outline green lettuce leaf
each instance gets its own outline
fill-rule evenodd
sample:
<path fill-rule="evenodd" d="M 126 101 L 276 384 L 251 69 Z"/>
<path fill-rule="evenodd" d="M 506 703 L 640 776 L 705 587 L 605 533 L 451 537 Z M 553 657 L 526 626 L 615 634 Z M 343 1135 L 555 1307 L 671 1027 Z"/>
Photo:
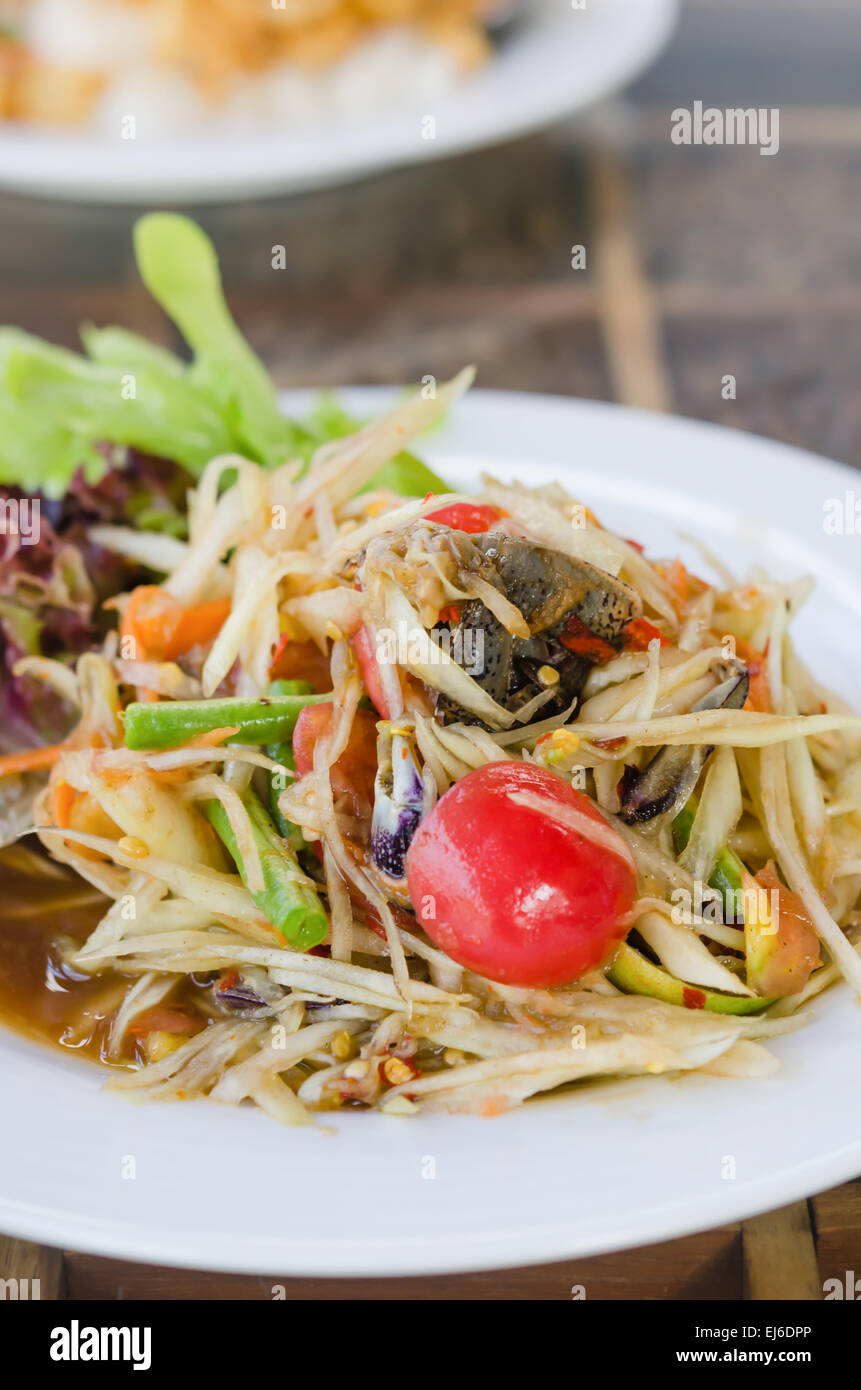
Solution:
<path fill-rule="evenodd" d="M 177 214 L 151 213 L 138 220 L 133 239 L 142 280 L 184 337 L 193 357 L 187 364 L 179 354 L 120 327 L 84 325 L 80 331 L 85 355 L 57 347 L 15 328 L 0 328 L 0 481 L 60 498 L 81 466 L 89 482 L 97 482 L 109 464 L 97 444 L 127 445 L 145 454 L 175 461 L 195 475 L 217 454 L 236 452 L 269 467 L 294 457 L 309 462 L 317 446 L 347 436 L 362 426 L 330 395 L 323 396 L 305 427 L 283 417 L 276 392 L 265 367 L 240 332 L 225 301 L 216 254 L 209 238 L 193 221 Z M 387 487 L 410 497 L 448 490 L 448 485 L 410 453 L 404 452 L 381 468 L 367 488 Z"/>
<path fill-rule="evenodd" d="M 154 213 L 142 217 L 135 226 L 134 239 L 138 267 L 145 285 L 179 329 L 194 354 L 191 374 L 197 386 L 214 402 L 231 423 L 242 452 L 263 463 L 280 463 L 301 453 L 300 445 L 308 442 L 307 434 L 285 419 L 279 410 L 276 391 L 265 367 L 239 331 L 224 297 L 217 256 L 211 241 L 196 223 L 178 214 Z"/>

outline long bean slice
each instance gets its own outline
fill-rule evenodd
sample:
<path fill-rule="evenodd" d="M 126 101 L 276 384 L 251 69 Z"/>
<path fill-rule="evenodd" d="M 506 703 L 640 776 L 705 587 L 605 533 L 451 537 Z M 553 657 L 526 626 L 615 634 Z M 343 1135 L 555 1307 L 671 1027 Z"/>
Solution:
<path fill-rule="evenodd" d="M 195 736 L 228 727 L 237 727 L 237 731 L 226 742 L 261 744 L 290 741 L 300 711 L 307 705 L 332 701 L 333 695 L 293 694 L 246 699 L 241 697 L 195 701 L 134 702 L 127 707 L 124 718 L 126 747 L 136 750 L 152 750 L 182 745 Z"/>
<path fill-rule="evenodd" d="M 300 950 L 308 950 L 322 942 L 329 928 L 326 913 L 314 887 L 302 875 L 296 857 L 288 842 L 279 836 L 262 802 L 253 790 L 249 789 L 243 796 L 243 803 L 249 815 L 254 839 L 260 858 L 264 883 L 263 890 L 251 895 L 256 905 L 290 946 Z M 220 802 L 213 800 L 206 804 L 206 814 L 233 859 L 247 888 L 246 870 L 227 816 Z"/>
<path fill-rule="evenodd" d="M 284 777 L 278 773 L 270 773 L 269 778 L 269 810 L 276 827 L 283 838 L 287 839 L 296 853 L 305 846 L 305 840 L 300 827 L 287 820 L 280 811 L 279 798 L 284 788 Z M 271 683 L 268 692 L 270 696 L 305 696 L 313 694 L 313 687 L 308 681 L 294 680 L 276 680 Z M 289 770 L 296 770 L 292 742 L 288 739 L 267 744 L 265 749 L 267 756 Z"/>

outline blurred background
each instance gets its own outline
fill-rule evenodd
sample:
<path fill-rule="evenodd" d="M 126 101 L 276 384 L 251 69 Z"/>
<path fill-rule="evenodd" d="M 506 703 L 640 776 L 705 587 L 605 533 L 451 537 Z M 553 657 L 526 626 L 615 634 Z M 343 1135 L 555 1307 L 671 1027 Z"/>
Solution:
<path fill-rule="evenodd" d="M 241 326 L 283 387 L 414 382 L 428 373 L 443 379 L 471 360 L 479 365 L 479 385 L 611 400 L 692 416 L 774 437 L 853 464 L 861 460 L 861 238 L 861 7 L 856 0 L 686 0 L 670 42 L 633 84 L 578 115 L 526 136 L 310 192 L 199 205 L 194 211 L 217 243 L 230 302 Z M 0 190 L 0 319 L 73 347 L 81 320 L 120 323 L 168 343 L 169 329 L 139 284 L 132 263 L 130 230 L 139 208 L 46 200 Z M 745 1283 L 738 1225 L 635 1253 L 577 1262 L 577 1279 L 589 1279 L 590 1297 L 741 1297 Z M 256 1281 L 153 1271 L 68 1253 L 64 1278 L 77 1296 L 261 1296 Z M 698 100 L 707 106 L 779 108 L 780 152 L 765 158 L 756 147 L 677 145 L 670 140 L 671 112 Z M 855 1267 L 861 1243 L 861 1184 L 852 1184 L 810 1203 L 821 1277 Z M 569 1270 L 552 1268 L 426 1282 L 440 1297 L 568 1297 Z M 289 1297 L 338 1296 L 343 1287 L 304 1283 Z M 501 52 L 518 37 L 507 25 L 496 36 Z M 284 247 L 283 269 L 273 269 L 273 248 Z M 416 1296 L 404 1281 L 392 1296 Z"/>

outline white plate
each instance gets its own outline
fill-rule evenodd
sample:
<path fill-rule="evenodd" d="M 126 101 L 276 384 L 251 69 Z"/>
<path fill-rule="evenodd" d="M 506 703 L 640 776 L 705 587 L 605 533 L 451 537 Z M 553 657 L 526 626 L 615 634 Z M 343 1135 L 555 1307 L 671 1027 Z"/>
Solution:
<path fill-rule="evenodd" d="M 843 986 L 816 1002 L 812 1026 L 773 1044 L 784 1066 L 774 1079 L 737 1081 L 705 1077 L 625 1080 L 536 1101 L 497 1119 L 445 1116 L 397 1118 L 357 1112 L 331 1117 L 336 1134 L 281 1129 L 253 1110 L 232 1110 L 206 1103 L 134 1105 L 102 1092 L 97 1068 L 0 1032 L 0 1111 L 5 1119 L 0 1159 L 0 1231 L 102 1254 L 221 1270 L 316 1275 L 401 1275 L 510 1266 L 622 1248 L 707 1228 L 785 1203 L 855 1176 L 861 1169 L 861 1096 L 855 1083 L 861 1046 L 861 1012 Z M 820 589 L 796 627 L 802 652 L 818 675 L 851 697 L 861 688 L 861 606 L 858 535 L 830 536 L 823 529 L 824 504 L 858 489 L 857 475 L 838 465 L 744 434 L 604 405 L 526 395 L 478 392 L 459 404 L 446 428 L 431 436 L 423 455 L 454 483 L 470 485 L 483 467 L 533 484 L 560 478 L 610 524 L 659 553 L 677 553 L 677 530 L 698 531 L 733 564 L 762 563 L 779 576 L 815 573 Z M 345 392 L 346 405 L 365 415 L 380 409 L 381 392 Z"/>
<path fill-rule="evenodd" d="M 668 38 L 677 14 L 678 0 L 591 0 L 584 10 L 572 9 L 571 0 L 535 0 L 534 9 L 505 38 L 494 62 L 429 105 L 436 119 L 436 139 L 422 138 L 422 117 L 429 114 L 427 105 L 272 132 L 270 124 L 252 134 L 232 138 L 179 136 L 167 143 L 153 143 L 45 130 L 27 130 L 0 121 L 0 187 L 54 197 L 111 202 L 185 202 L 214 201 L 330 185 L 394 165 L 409 164 L 504 140 L 554 122 L 620 87 L 650 62 Z"/>

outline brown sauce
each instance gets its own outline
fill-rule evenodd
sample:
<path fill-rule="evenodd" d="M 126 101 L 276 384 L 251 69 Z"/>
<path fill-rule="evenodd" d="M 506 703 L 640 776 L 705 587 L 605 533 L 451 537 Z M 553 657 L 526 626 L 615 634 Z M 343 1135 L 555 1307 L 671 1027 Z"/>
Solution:
<path fill-rule="evenodd" d="M 99 1009 L 99 996 L 105 994 L 105 977 L 78 979 L 63 968 L 52 943 L 60 934 L 83 942 L 106 911 L 107 902 L 87 885 L 67 874 L 62 877 L 29 875 L 0 862 L 0 1024 L 33 1037 L 99 1057 L 104 1011 Z"/>
<path fill-rule="evenodd" d="M 69 872 L 57 877 L 24 872 L 10 866 L 0 854 L 0 1027 L 10 1028 L 26 1036 L 81 1053 L 93 1060 L 106 1061 L 104 1049 L 112 1015 L 136 977 L 109 970 L 89 977 L 66 965 L 57 938 L 70 938 L 83 944 L 104 914 L 110 902 Z M 184 1006 L 185 981 L 181 981 L 171 996 L 171 1002 Z M 135 1044 L 132 1038 L 131 1051 L 119 1060 L 121 1065 L 134 1060 Z"/>

